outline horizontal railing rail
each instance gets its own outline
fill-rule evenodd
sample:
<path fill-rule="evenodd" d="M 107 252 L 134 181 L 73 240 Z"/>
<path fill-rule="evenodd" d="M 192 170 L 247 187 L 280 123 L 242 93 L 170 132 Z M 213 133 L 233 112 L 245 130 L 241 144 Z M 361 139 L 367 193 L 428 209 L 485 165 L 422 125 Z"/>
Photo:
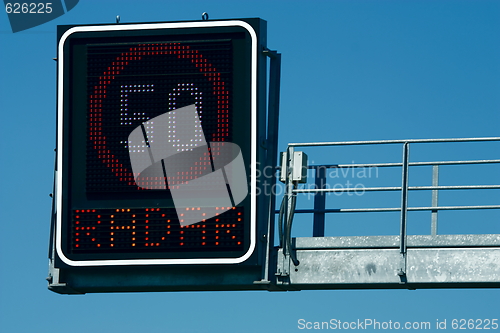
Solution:
<path fill-rule="evenodd" d="M 486 137 L 484 138 L 455 138 L 433 139 L 418 139 L 396 140 L 384 140 L 362 141 L 351 141 L 329 142 L 303 143 L 289 143 L 287 147 L 324 146 L 329 146 L 352 145 L 363 145 L 386 144 L 395 144 L 428 143 L 441 143 L 464 142 L 481 142 L 496 141 L 500 141 L 500 137 Z"/>

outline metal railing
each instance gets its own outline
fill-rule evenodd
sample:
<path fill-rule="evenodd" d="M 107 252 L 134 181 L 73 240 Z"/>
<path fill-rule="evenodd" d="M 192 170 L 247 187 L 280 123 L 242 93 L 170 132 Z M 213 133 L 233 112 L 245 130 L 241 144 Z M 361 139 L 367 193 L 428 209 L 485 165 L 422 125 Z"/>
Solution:
<path fill-rule="evenodd" d="M 278 228 L 280 232 L 280 244 L 284 249 L 285 255 L 290 255 L 294 264 L 298 264 L 291 248 L 291 230 L 294 213 L 313 213 L 313 237 L 323 237 L 325 229 L 325 214 L 330 213 L 390 212 L 395 211 L 400 211 L 400 251 L 402 259 L 401 276 L 406 273 L 406 236 L 407 213 L 411 211 L 431 211 L 431 235 L 437 235 L 438 211 L 443 210 L 466 210 L 489 209 L 500 209 L 499 205 L 438 206 L 439 191 L 450 190 L 483 190 L 500 189 L 500 185 L 473 185 L 439 186 L 439 167 L 445 165 L 488 164 L 500 164 L 500 159 L 484 160 L 433 161 L 429 162 L 410 162 L 410 144 L 430 143 L 484 142 L 491 141 L 500 142 L 500 137 L 484 138 L 436 139 L 408 140 L 391 140 L 342 142 L 292 143 L 288 145 L 287 154 L 288 158 L 287 165 L 287 173 L 285 194 L 281 208 Z M 359 191 L 358 187 L 338 188 L 327 188 L 326 170 L 333 168 L 376 168 L 382 168 L 401 167 L 401 186 L 383 187 L 363 187 L 363 192 L 399 191 L 401 195 L 401 207 L 379 208 L 346 208 L 330 209 L 326 208 L 326 193 L 353 192 Z M 315 170 L 315 188 L 298 188 L 297 183 L 291 180 L 294 162 L 293 158 L 295 148 L 300 147 L 369 145 L 386 145 L 388 144 L 401 144 L 403 149 L 402 161 L 397 163 L 346 164 L 324 165 L 312 165 L 307 168 Z M 409 168 L 415 166 L 432 166 L 432 186 L 409 186 L 408 182 Z M 431 191 L 432 199 L 431 206 L 423 207 L 408 207 L 408 191 Z M 306 193 L 314 193 L 314 209 L 295 209 L 296 195 Z"/>

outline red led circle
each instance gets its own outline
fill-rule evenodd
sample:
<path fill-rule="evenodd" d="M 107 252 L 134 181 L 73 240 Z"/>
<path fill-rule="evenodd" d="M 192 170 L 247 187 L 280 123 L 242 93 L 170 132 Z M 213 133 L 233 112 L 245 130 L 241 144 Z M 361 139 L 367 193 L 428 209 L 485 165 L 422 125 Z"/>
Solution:
<path fill-rule="evenodd" d="M 188 45 L 182 45 L 179 43 L 158 43 L 156 44 L 140 44 L 136 47 L 131 47 L 128 52 L 121 53 L 99 78 L 99 84 L 94 87 L 94 91 L 89 100 L 89 138 L 93 143 L 93 148 L 97 150 L 97 156 L 105 164 L 112 169 L 115 176 L 131 185 L 135 184 L 134 177 L 132 173 L 108 148 L 106 144 L 106 137 L 103 131 L 103 102 L 107 95 L 107 88 L 112 82 L 130 63 L 141 60 L 144 56 L 161 55 L 173 55 L 180 59 L 188 59 L 213 85 L 213 92 L 217 99 L 217 111 L 218 115 L 217 130 L 212 136 L 211 141 L 223 141 L 228 134 L 226 130 L 228 121 L 228 111 L 229 107 L 228 96 L 229 94 L 225 87 L 225 85 L 215 67 L 207 61 L 199 51 L 191 49 Z"/>

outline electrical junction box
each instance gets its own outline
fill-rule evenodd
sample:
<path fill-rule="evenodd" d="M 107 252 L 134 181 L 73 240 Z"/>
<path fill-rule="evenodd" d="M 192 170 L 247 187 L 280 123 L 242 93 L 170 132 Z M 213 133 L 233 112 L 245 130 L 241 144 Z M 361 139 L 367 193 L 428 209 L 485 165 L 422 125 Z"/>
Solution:
<path fill-rule="evenodd" d="M 307 183 L 307 161 L 308 157 L 304 152 L 298 151 L 294 151 L 293 157 L 292 172 L 292 181 L 300 183 Z M 288 156 L 287 152 L 281 152 L 280 155 L 281 166 L 280 173 L 280 182 L 286 182 L 286 178 L 288 167 Z"/>

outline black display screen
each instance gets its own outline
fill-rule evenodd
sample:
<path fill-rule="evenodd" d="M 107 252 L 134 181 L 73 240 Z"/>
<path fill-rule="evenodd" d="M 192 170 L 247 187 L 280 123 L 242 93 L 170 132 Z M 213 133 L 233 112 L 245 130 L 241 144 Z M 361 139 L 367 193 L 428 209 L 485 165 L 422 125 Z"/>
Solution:
<path fill-rule="evenodd" d="M 199 258 L 240 257 L 250 249 L 250 195 L 241 195 L 238 201 L 228 185 L 226 190 L 233 196 L 223 204 L 210 207 L 214 214 L 191 225 L 182 225 L 184 213 L 176 209 L 172 192 L 175 188 L 214 172 L 222 161 L 217 151 L 233 143 L 241 152 L 245 187 L 250 188 L 251 116 L 251 49 L 248 35 L 239 27 L 230 32 L 205 34 L 162 34 L 156 30 L 152 36 L 142 31 L 135 36 L 107 33 L 101 37 L 74 34 L 66 44 L 69 56 L 66 65 L 66 97 L 64 103 L 64 153 L 63 219 L 70 222 L 62 225 L 64 253 L 72 260 L 172 259 Z M 202 137 L 195 140 L 207 145 L 208 153 L 167 180 L 167 176 L 137 174 L 134 170 L 132 152 L 148 150 L 159 135 L 146 125 L 154 119 L 189 106 L 195 110 Z M 178 141 L 186 140 L 175 114 L 172 118 L 172 129 L 163 130 L 161 134 Z M 168 163 L 186 166 L 185 156 L 182 152 L 194 149 L 181 142 L 175 158 L 168 159 Z M 145 142 L 137 144 L 130 139 L 131 133 L 141 128 L 144 132 Z M 186 208 L 186 213 L 206 208 L 202 199 L 201 204 Z M 202 192 L 204 199 L 212 195 L 208 182 Z M 224 173 L 227 184 L 232 180 Z"/>

